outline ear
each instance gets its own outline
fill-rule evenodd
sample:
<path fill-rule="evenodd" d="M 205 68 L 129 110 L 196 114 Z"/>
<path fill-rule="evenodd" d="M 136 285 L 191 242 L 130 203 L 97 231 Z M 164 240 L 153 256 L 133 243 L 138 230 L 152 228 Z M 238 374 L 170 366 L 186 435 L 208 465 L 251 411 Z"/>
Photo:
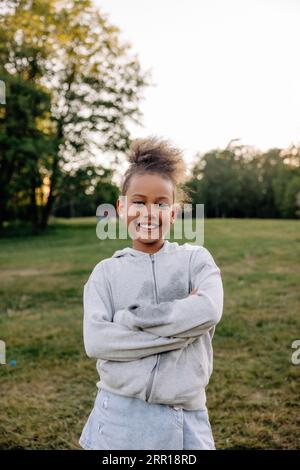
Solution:
<path fill-rule="evenodd" d="M 124 216 L 122 204 L 119 198 L 118 198 L 116 202 L 116 207 L 117 213 L 120 219 L 124 218 Z"/>
<path fill-rule="evenodd" d="M 177 216 L 178 211 L 178 207 L 176 203 L 174 203 L 172 209 L 170 219 L 170 223 L 173 224 L 174 224 L 175 221 Z"/>

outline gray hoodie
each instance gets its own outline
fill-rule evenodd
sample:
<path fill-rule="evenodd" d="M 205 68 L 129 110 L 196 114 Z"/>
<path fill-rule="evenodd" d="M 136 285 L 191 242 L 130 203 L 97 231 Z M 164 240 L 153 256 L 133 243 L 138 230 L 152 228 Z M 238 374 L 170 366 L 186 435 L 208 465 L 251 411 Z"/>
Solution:
<path fill-rule="evenodd" d="M 148 254 L 130 247 L 115 251 L 111 258 L 104 259 L 96 265 L 84 286 L 84 306 L 83 335 L 85 351 L 88 357 L 97 359 L 96 367 L 100 377 L 97 387 L 122 395 L 138 398 L 150 403 L 165 404 L 191 410 L 204 409 L 206 402 L 205 388 L 208 383 L 213 367 L 213 356 L 212 341 L 216 324 L 220 321 L 223 310 L 223 287 L 220 268 L 216 264 L 211 254 L 205 247 L 186 243 L 182 245 L 165 239 L 162 248 L 154 254 Z M 187 296 L 194 287 L 198 289 L 196 294 Z"/>

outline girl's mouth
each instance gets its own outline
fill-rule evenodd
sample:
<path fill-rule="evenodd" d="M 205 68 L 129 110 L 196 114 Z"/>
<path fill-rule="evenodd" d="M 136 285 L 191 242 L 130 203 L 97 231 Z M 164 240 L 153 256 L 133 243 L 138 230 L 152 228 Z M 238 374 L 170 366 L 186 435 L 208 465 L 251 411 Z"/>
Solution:
<path fill-rule="evenodd" d="M 159 228 L 159 224 L 147 224 L 138 222 L 136 225 L 141 230 L 147 232 L 157 230 L 155 229 Z"/>

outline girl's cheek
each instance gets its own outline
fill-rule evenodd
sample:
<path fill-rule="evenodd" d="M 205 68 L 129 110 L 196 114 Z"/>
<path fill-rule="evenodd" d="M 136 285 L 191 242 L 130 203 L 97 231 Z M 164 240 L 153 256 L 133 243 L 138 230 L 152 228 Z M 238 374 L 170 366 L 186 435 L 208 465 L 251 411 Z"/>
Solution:
<path fill-rule="evenodd" d="M 161 220 L 162 218 L 162 221 L 163 227 L 168 228 L 171 222 L 171 211 L 165 211 L 162 215 Z"/>

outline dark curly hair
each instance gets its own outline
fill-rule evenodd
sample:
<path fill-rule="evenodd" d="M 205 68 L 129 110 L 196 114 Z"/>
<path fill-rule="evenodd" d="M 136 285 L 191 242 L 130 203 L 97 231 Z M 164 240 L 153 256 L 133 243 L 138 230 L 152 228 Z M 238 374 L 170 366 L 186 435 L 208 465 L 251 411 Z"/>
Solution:
<path fill-rule="evenodd" d="M 130 164 L 129 168 L 125 172 L 121 190 L 121 194 L 125 196 L 128 189 L 132 176 L 136 174 L 155 173 L 159 174 L 163 177 L 168 178 L 173 183 L 174 191 L 173 193 L 174 197 L 173 201 L 180 205 L 191 200 L 184 186 L 185 181 L 186 183 L 185 167 L 182 150 L 173 146 L 169 140 L 155 136 L 151 136 L 146 138 L 138 138 L 132 141 L 127 154 L 127 158 Z"/>

